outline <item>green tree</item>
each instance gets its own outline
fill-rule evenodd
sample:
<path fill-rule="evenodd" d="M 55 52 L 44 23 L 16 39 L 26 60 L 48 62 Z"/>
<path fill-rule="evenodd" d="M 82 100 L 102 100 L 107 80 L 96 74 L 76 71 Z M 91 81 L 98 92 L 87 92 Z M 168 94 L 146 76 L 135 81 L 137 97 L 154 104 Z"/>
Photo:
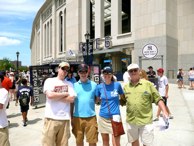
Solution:
<path fill-rule="evenodd" d="M 10 70 L 10 68 L 14 68 L 14 65 L 12 64 L 10 59 L 8 58 L 2 58 L 4 59 L 0 60 L 0 70 Z"/>

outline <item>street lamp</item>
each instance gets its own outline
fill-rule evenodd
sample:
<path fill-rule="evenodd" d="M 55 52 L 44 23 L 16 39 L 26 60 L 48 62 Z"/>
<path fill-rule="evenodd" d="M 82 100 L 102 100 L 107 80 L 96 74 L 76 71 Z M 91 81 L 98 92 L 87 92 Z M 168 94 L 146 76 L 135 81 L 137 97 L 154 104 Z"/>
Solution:
<path fill-rule="evenodd" d="M 18 72 L 18 62 L 19 54 L 20 54 L 17 50 L 16 54 L 17 58 L 17 74 Z"/>
<path fill-rule="evenodd" d="M 87 33 L 84 35 L 86 40 L 86 53 L 87 51 L 86 58 L 86 63 L 88 66 L 88 56 L 89 58 L 88 54 L 89 48 L 89 43 L 90 35 L 87 30 Z"/>

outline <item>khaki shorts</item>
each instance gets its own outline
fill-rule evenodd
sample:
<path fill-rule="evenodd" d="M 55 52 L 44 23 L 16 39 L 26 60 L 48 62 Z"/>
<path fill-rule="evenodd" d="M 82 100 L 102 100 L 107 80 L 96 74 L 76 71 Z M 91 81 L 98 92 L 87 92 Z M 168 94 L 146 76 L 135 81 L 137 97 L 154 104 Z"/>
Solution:
<path fill-rule="evenodd" d="M 73 117 L 72 122 L 73 126 L 72 124 L 72 132 L 74 135 L 76 139 L 76 143 L 78 144 L 83 143 L 85 133 L 86 135 L 86 141 L 89 143 L 97 143 L 98 139 L 97 122 L 96 116 L 92 117 L 86 118 Z"/>
<path fill-rule="evenodd" d="M 9 136 L 8 129 L 7 127 L 3 128 L 0 128 L 0 146 L 10 146 L 9 140 Z"/>
<path fill-rule="evenodd" d="M 70 137 L 70 121 L 68 120 L 56 120 L 48 118 L 45 118 L 44 123 L 43 132 L 42 146 L 55 146 L 53 145 L 60 146 L 68 146 L 68 140 Z"/>
<path fill-rule="evenodd" d="M 125 124 L 127 125 L 127 134 L 128 140 L 130 143 L 135 141 L 139 139 L 139 137 L 140 137 L 143 144 L 147 146 L 151 146 L 153 145 L 154 137 L 154 128 L 153 124 L 149 124 L 144 126 L 139 126 L 131 124 L 127 124 L 129 123 Z"/>

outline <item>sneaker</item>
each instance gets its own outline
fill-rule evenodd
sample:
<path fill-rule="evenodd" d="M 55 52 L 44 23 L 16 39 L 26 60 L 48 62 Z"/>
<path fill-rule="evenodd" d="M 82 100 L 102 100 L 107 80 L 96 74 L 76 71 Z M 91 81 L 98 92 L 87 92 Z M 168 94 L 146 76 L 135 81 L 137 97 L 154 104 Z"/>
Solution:
<path fill-rule="evenodd" d="M 174 117 L 171 115 L 169 115 L 169 119 L 173 119 Z"/>
<path fill-rule="evenodd" d="M 27 122 L 24 122 L 23 125 L 24 127 L 27 126 Z"/>
<path fill-rule="evenodd" d="M 153 120 L 154 121 L 159 121 L 159 118 L 158 117 Z"/>

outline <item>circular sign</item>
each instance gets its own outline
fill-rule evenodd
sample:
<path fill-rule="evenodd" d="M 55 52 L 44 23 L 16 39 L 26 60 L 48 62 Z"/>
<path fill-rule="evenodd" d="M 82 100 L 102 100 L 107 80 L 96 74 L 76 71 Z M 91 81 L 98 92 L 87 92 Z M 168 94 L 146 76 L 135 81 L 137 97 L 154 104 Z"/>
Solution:
<path fill-rule="evenodd" d="M 143 57 L 149 58 L 153 58 L 158 54 L 158 50 L 156 46 L 153 44 L 148 44 L 144 46 L 142 52 L 142 54 L 145 56 Z"/>

